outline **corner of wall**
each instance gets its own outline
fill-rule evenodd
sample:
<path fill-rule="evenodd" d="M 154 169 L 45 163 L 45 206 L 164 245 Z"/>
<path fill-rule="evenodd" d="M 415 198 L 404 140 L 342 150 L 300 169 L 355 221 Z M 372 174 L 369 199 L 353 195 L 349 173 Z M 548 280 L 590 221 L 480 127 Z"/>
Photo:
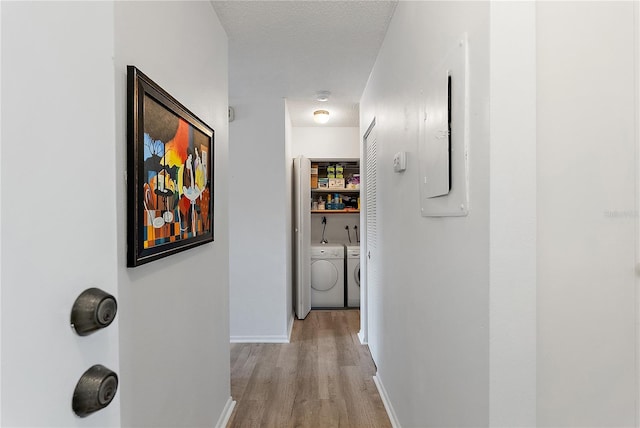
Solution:
<path fill-rule="evenodd" d="M 295 319 L 295 317 L 293 311 L 293 309 L 289 317 L 287 330 L 288 332 L 288 338 L 287 343 L 290 343 L 291 339 L 292 332 Z"/>
<path fill-rule="evenodd" d="M 286 190 L 286 196 L 285 200 L 286 204 L 285 228 L 286 232 L 286 268 L 285 266 L 286 308 L 285 315 L 287 322 L 287 328 L 289 338 L 291 332 L 289 324 L 293 316 L 294 309 L 293 302 L 293 268 L 294 264 L 293 257 L 294 240 L 293 227 L 293 172 L 292 149 L 292 125 L 290 113 L 287 101 L 285 100 L 284 108 L 285 114 L 285 179 L 284 187 Z"/>

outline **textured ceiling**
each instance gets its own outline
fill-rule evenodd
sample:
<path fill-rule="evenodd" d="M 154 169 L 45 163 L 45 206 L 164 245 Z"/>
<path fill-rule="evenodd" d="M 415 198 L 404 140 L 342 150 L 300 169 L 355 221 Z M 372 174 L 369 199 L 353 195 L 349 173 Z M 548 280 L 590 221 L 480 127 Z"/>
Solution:
<path fill-rule="evenodd" d="M 294 126 L 314 126 L 310 112 L 317 108 L 327 108 L 331 113 L 331 120 L 327 126 L 358 126 L 358 104 L 396 5 L 395 1 L 211 1 L 229 38 L 229 51 L 230 97 L 275 96 L 287 98 L 290 112 Z M 320 90 L 332 91 L 328 103 L 315 102 L 315 93 Z"/>

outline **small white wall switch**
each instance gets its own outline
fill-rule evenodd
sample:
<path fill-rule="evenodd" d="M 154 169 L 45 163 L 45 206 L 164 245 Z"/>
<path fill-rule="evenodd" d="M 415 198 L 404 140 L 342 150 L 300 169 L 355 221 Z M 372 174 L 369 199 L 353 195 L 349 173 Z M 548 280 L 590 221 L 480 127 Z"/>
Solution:
<path fill-rule="evenodd" d="M 399 152 L 394 155 L 393 164 L 395 173 L 396 172 L 402 172 L 406 170 L 406 152 L 402 151 L 403 152 Z"/>

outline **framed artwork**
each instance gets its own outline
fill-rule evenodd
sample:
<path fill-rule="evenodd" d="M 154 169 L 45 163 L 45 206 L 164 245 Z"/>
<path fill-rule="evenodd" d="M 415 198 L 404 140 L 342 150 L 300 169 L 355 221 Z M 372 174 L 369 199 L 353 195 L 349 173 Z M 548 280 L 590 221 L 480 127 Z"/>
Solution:
<path fill-rule="evenodd" d="M 134 267 L 213 241 L 213 202 L 214 130 L 206 124 L 134 66 L 127 66 L 127 73 L 127 251 L 127 267 Z"/>

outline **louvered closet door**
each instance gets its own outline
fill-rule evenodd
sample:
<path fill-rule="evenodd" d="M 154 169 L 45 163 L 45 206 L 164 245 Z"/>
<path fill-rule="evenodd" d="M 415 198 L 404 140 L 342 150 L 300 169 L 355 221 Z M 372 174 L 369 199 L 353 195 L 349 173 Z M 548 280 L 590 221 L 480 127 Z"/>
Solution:
<path fill-rule="evenodd" d="M 367 339 L 373 359 L 378 361 L 378 346 L 380 334 L 379 323 L 382 307 L 381 307 L 379 278 L 378 271 L 378 235 L 377 212 L 378 197 L 377 188 L 377 141 L 374 124 L 365 138 L 365 164 L 366 220 L 366 251 L 367 281 L 366 285 L 367 307 Z"/>

